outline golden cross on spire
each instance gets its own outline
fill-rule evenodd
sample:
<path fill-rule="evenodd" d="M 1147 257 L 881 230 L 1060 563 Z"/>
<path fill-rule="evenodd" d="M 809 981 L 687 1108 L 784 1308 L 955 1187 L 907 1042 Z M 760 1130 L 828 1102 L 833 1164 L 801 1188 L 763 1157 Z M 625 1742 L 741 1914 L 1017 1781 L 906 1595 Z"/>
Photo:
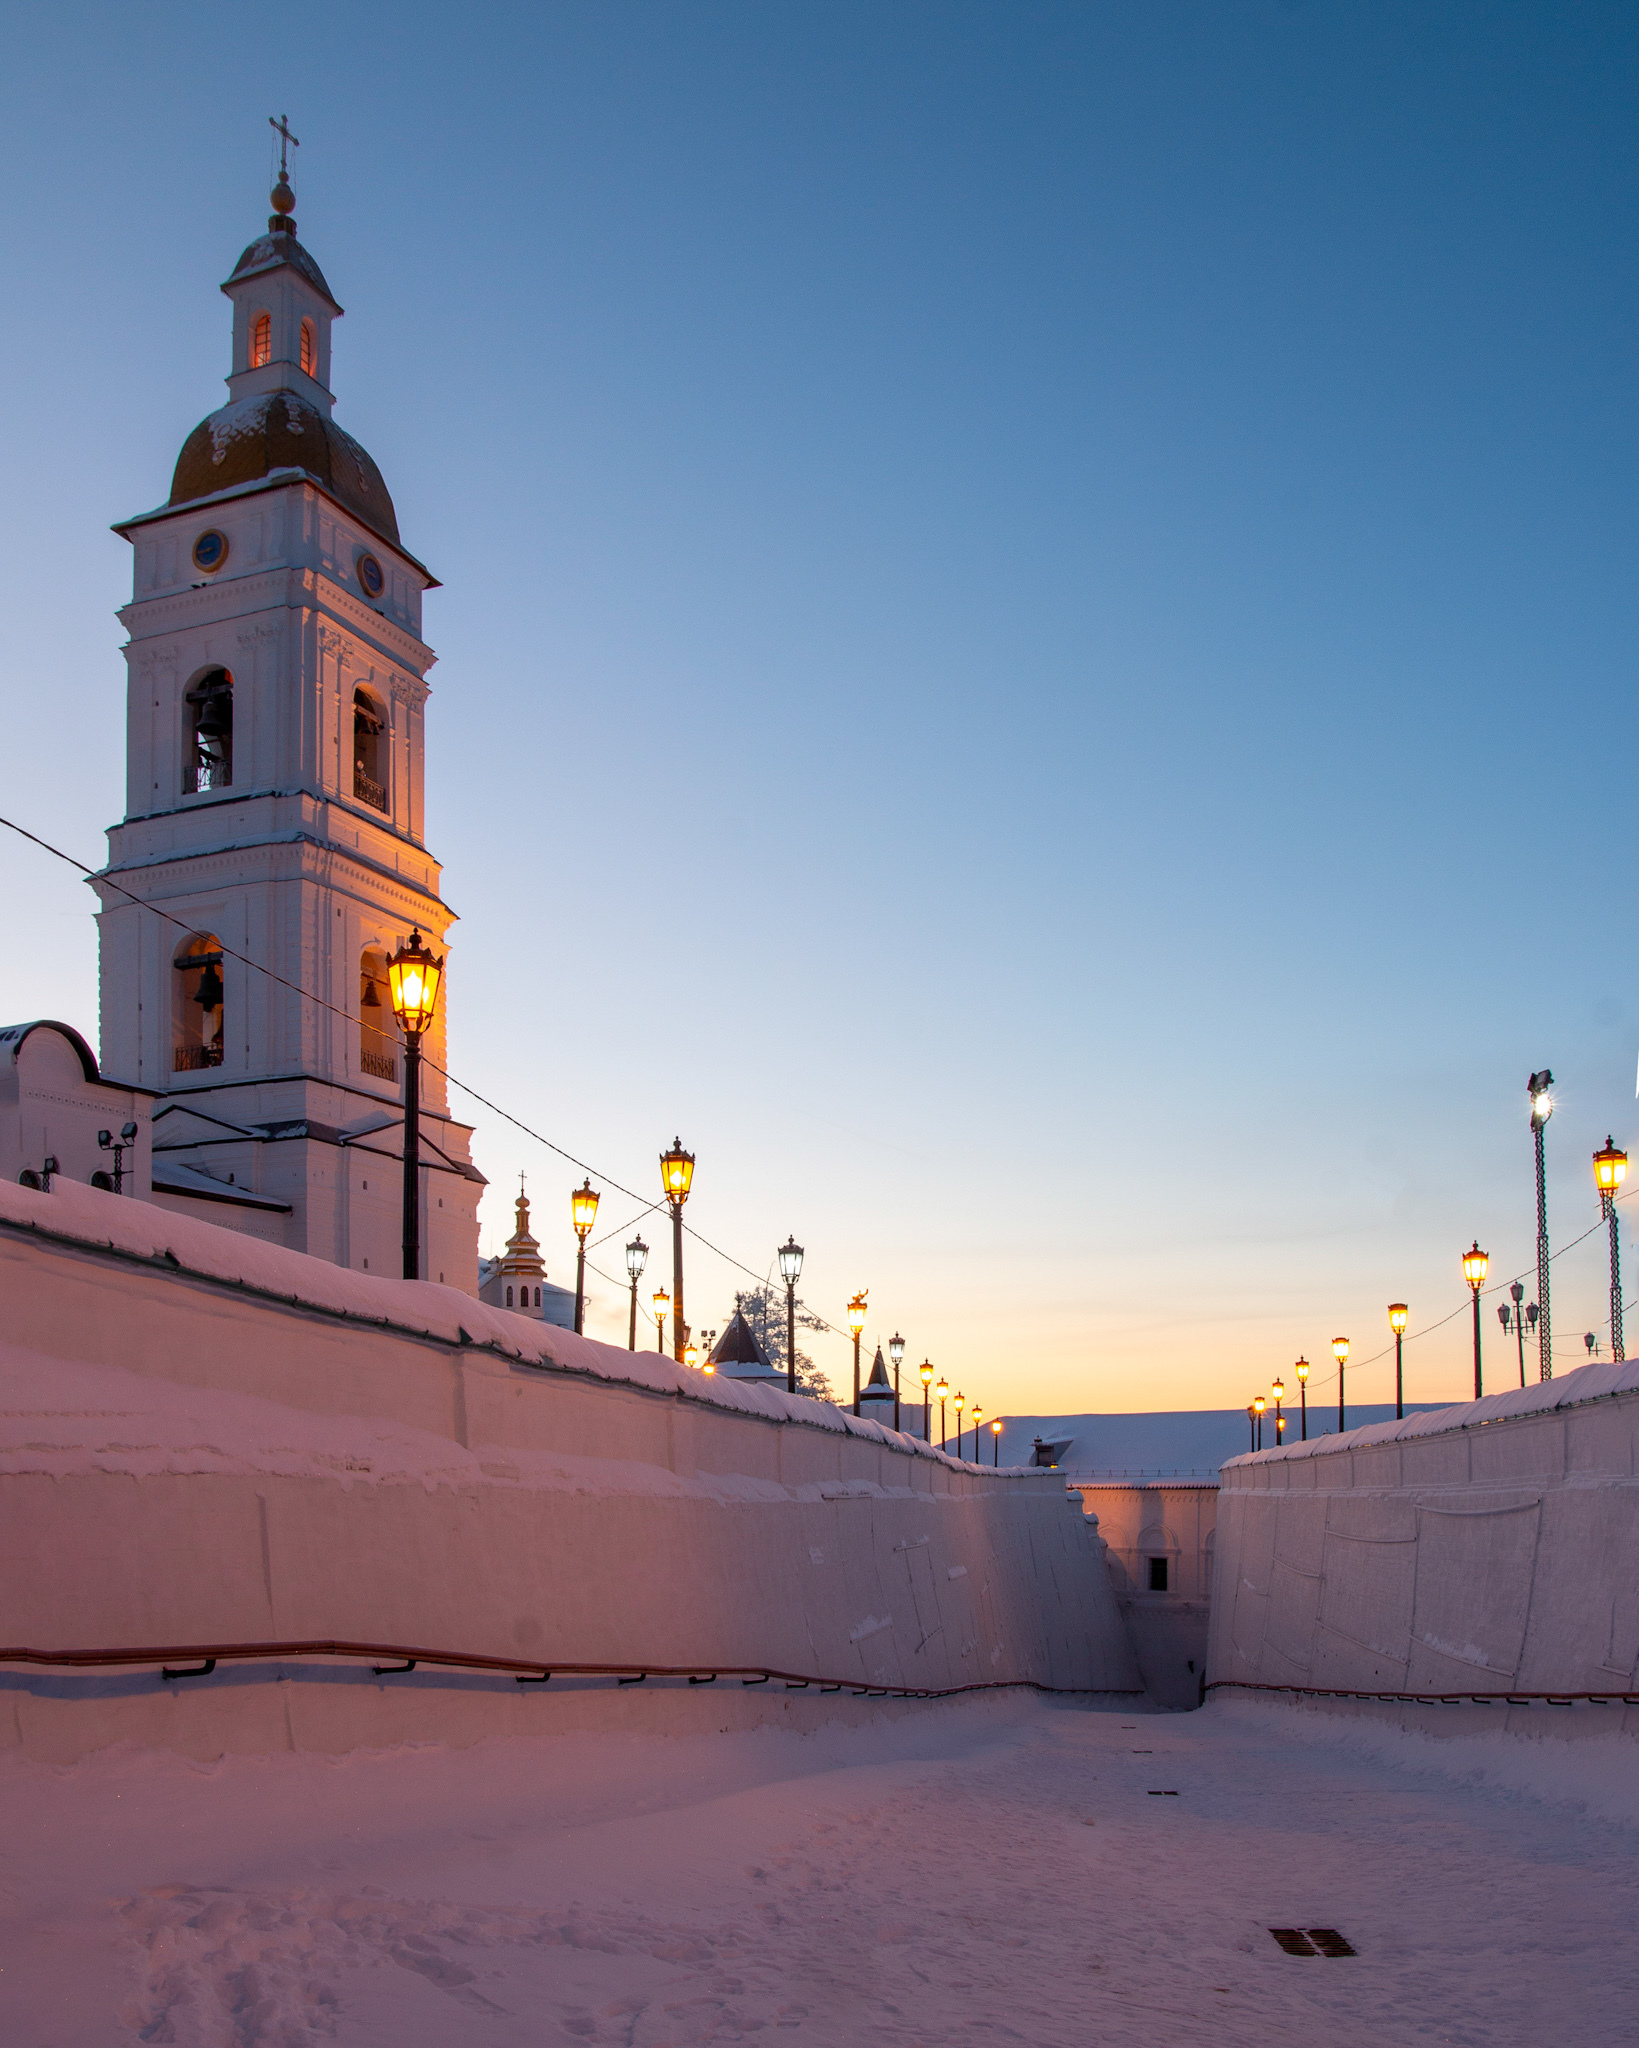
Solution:
<path fill-rule="evenodd" d="M 287 146 L 300 146 L 299 141 L 288 129 L 288 117 L 282 113 L 276 122 L 272 116 L 268 117 L 270 125 L 280 137 L 281 150 L 280 167 L 280 180 L 288 183 Z"/>

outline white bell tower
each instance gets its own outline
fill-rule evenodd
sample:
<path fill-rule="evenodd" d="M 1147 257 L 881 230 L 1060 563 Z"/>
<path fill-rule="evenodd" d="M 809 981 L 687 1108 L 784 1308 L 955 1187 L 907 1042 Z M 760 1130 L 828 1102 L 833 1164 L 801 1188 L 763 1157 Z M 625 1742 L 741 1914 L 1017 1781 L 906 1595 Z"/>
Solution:
<path fill-rule="evenodd" d="M 129 671 L 126 817 L 109 832 L 109 864 L 98 876 L 103 1071 L 160 1092 L 153 1115 L 154 1201 L 361 1270 L 400 1274 L 403 1054 L 386 987 L 386 961 L 414 928 L 440 953 L 455 915 L 443 901 L 423 822 L 424 676 L 436 658 L 421 638 L 421 596 L 437 582 L 401 544 L 393 502 L 371 456 L 332 422 L 331 326 L 342 310 L 295 233 L 294 196 L 282 170 L 267 233 L 247 248 L 222 288 L 234 306 L 230 399 L 184 442 L 167 503 L 114 528 L 134 544 L 134 598 L 121 612 Z M 477 1291 L 477 1203 L 484 1181 L 470 1162 L 469 1128 L 448 1117 L 443 1006 L 425 1040 L 421 1106 L 422 1277 Z"/>

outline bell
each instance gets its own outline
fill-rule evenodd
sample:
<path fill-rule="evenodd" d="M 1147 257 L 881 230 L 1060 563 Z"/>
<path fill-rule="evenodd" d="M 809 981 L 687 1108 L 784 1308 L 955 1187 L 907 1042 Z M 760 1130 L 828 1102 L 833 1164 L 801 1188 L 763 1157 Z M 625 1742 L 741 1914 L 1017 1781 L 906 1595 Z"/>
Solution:
<path fill-rule="evenodd" d="M 365 979 L 360 1003 L 364 1007 L 381 1007 L 374 979 Z"/>
<path fill-rule="evenodd" d="M 209 1012 L 221 1008 L 224 991 L 221 977 L 215 961 L 206 965 L 202 972 L 196 1002 L 202 1010 Z"/>

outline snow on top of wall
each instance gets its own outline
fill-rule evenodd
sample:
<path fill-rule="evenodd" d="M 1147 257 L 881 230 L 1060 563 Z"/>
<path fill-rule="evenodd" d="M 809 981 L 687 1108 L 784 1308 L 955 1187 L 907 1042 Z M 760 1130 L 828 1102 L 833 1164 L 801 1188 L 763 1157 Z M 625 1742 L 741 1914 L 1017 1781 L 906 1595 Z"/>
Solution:
<path fill-rule="evenodd" d="M 374 1324 L 445 1344 L 482 1346 L 527 1366 L 557 1369 L 664 1393 L 777 1422 L 790 1421 L 871 1439 L 902 1453 L 936 1460 L 956 1470 L 973 1470 L 917 1439 L 824 1402 L 773 1386 L 702 1374 L 656 1351 L 631 1351 L 489 1306 L 454 1287 L 358 1273 L 205 1221 L 59 1178 L 49 1194 L 0 1181 L 0 1227 L 47 1234 L 367 1325 Z"/>
<path fill-rule="evenodd" d="M 1639 1360 L 1593 1363 L 1572 1369 L 1552 1380 L 1405 1417 L 1402 1421 L 1391 1420 L 1255 1453 L 1244 1453 L 1224 1463 L 1224 1473 L 1279 1460 L 1318 1456 L 1440 1434 L 1576 1405 L 1639 1389 Z"/>
<path fill-rule="evenodd" d="M 395 1483 L 436 1487 L 506 1487 L 597 1495 L 691 1497 L 738 1503 L 808 1497 L 818 1488 L 792 1488 L 752 1475 L 729 1473 L 680 1474 L 647 1461 L 477 1444 L 468 1448 L 438 1433 L 380 1415 L 315 1413 L 255 1394 L 174 1382 L 114 1365 L 62 1359 L 0 1342 L 0 1476 L 40 1475 L 55 1478 L 114 1473 L 140 1478 L 168 1475 L 267 1475 L 338 1482 L 346 1488 Z"/>

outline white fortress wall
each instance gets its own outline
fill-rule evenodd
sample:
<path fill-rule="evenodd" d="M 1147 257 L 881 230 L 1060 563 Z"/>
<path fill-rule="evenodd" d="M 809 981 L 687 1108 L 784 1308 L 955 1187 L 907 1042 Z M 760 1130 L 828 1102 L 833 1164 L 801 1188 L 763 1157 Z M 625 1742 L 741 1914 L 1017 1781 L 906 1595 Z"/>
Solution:
<path fill-rule="evenodd" d="M 87 1748 L 134 1731 L 131 1707 L 157 1688 L 151 1657 L 106 1682 L 21 1666 L 3 1650 L 93 1651 L 341 1641 L 555 1665 L 769 1670 L 859 1687 L 929 1689 L 1027 1682 L 1063 1689 L 1128 1690 L 1140 1686 L 1099 1541 L 1055 1473 L 974 1468 L 822 1402 L 697 1374 L 654 1352 L 631 1353 L 483 1305 L 457 1289 L 374 1278 L 137 1202 L 60 1181 L 52 1193 L 0 1188 L 0 1650 L 15 1711 L 0 1718 L 9 1739 L 64 1754 L 64 1737 L 41 1724 L 73 1712 Z M 419 1731 L 456 1740 L 501 1728 L 472 1706 L 476 1685 L 521 1711 L 512 1677 L 432 1673 Z M 332 1701 L 321 1746 L 397 1739 L 401 1724 L 370 1709 L 390 1685 L 371 1680 L 339 1721 Z M 267 1720 L 245 1666 L 223 1692 L 225 1669 L 195 1688 Z M 217 1726 L 216 1748 L 245 1747 Z"/>
<path fill-rule="evenodd" d="M 1471 1700 L 1476 1696 L 1603 1694 L 1619 1700 L 1639 1687 L 1639 1362 L 1586 1365 L 1549 1383 L 1232 1461 L 1221 1470 L 1208 1686 L 1295 1689 L 1299 1692 Z"/>

